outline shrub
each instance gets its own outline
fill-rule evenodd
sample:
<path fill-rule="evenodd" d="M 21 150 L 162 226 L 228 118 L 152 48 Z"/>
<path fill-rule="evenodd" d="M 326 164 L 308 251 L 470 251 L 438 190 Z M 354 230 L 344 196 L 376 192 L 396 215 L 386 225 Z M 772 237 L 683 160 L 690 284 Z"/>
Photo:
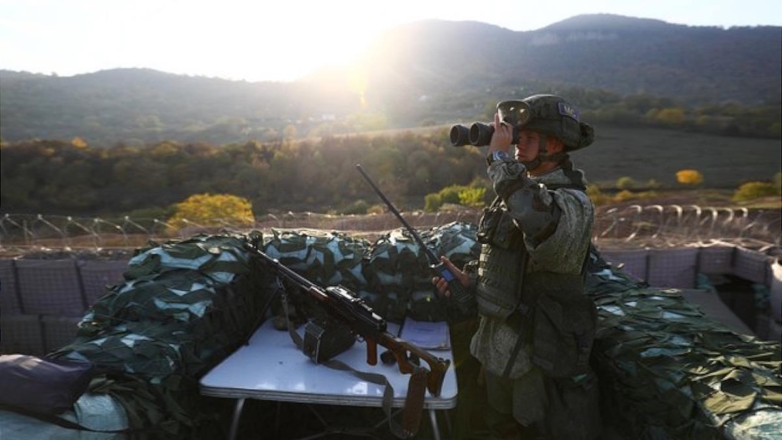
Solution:
<path fill-rule="evenodd" d="M 597 185 L 587 185 L 586 191 L 585 191 L 588 196 L 594 205 L 597 206 L 606 204 L 610 202 L 610 198 L 602 193 Z"/>
<path fill-rule="evenodd" d="M 622 190 L 614 196 L 614 200 L 618 202 L 622 202 L 633 199 L 634 197 L 634 193 L 628 190 Z"/>
<path fill-rule="evenodd" d="M 164 219 L 171 217 L 175 211 L 173 205 L 166 208 L 156 207 L 139 209 L 131 211 L 125 214 L 131 220 L 136 221 L 141 220 Z"/>
<path fill-rule="evenodd" d="M 703 182 L 703 175 L 699 171 L 690 169 L 685 169 L 677 171 L 676 176 L 679 183 L 687 185 L 697 185 Z"/>
<path fill-rule="evenodd" d="M 644 191 L 642 192 L 636 193 L 634 198 L 639 199 L 654 199 L 659 197 L 660 195 L 658 192 L 654 191 Z"/>
<path fill-rule="evenodd" d="M 466 187 L 459 191 L 458 195 L 460 204 L 465 206 L 474 207 L 479 207 L 484 205 L 484 197 L 486 192 L 486 188 Z"/>
<path fill-rule="evenodd" d="M 355 214 L 360 215 L 367 214 L 369 208 L 369 204 L 365 201 L 360 199 L 356 201 L 350 205 L 341 212 L 344 214 Z"/>
<path fill-rule="evenodd" d="M 666 124 L 679 125 L 683 123 L 686 119 L 686 117 L 683 109 L 679 108 L 666 108 L 659 111 L 655 116 L 657 120 Z"/>
<path fill-rule="evenodd" d="M 187 226 L 187 220 L 203 226 L 221 226 L 225 224 L 219 220 L 222 220 L 235 225 L 251 225 L 255 222 L 251 204 L 248 200 L 234 195 L 220 194 L 214 195 L 208 193 L 189 196 L 185 201 L 174 204 L 174 213 L 167 223 L 174 227 L 179 228 Z"/>
<path fill-rule="evenodd" d="M 376 204 L 371 206 L 370 206 L 367 211 L 368 214 L 381 214 L 385 213 L 388 209 L 386 205 L 384 204 Z"/>
<path fill-rule="evenodd" d="M 82 149 L 86 149 L 88 146 L 87 142 L 82 139 L 79 137 L 75 137 L 71 140 L 71 144 L 76 147 Z"/>
<path fill-rule="evenodd" d="M 429 194 L 425 196 L 425 205 L 424 210 L 428 212 L 436 212 L 443 204 L 442 200 L 438 192 L 437 193 Z"/>
<path fill-rule="evenodd" d="M 459 192 L 462 187 L 458 185 L 452 185 L 442 189 L 439 194 L 442 204 L 450 203 L 453 204 L 459 204 Z"/>
<path fill-rule="evenodd" d="M 652 178 L 647 181 L 645 185 L 647 189 L 657 189 L 661 188 L 661 185 L 656 179 Z"/>
<path fill-rule="evenodd" d="M 779 194 L 779 187 L 772 183 L 768 182 L 749 182 L 741 185 L 733 194 L 732 199 L 737 202 L 747 201 L 770 196 L 774 196 Z"/>
<path fill-rule="evenodd" d="M 484 199 L 486 192 L 486 187 L 471 184 L 470 186 L 458 185 L 452 185 L 444 188 L 437 193 L 429 194 L 425 196 L 425 211 L 430 212 L 435 212 L 441 208 L 444 204 L 449 204 L 476 207 L 484 206 Z"/>
<path fill-rule="evenodd" d="M 616 183 L 616 187 L 621 190 L 627 190 L 632 189 L 636 186 L 636 182 L 632 178 L 627 176 L 624 176 L 617 179 Z"/>

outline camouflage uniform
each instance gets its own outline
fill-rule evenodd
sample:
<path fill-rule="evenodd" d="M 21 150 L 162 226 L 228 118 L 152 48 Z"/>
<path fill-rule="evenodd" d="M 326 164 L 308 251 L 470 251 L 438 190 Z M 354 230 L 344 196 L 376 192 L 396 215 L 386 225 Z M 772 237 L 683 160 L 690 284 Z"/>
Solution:
<path fill-rule="evenodd" d="M 595 134 L 590 126 L 579 121 L 578 110 L 560 98 L 552 95 L 536 95 L 521 101 L 508 101 L 498 104 L 499 117 L 503 124 L 540 133 L 537 159 L 523 163 L 495 151 L 486 158 L 489 163 L 488 174 L 498 198 L 484 213 L 478 233 L 482 246 L 476 274 L 474 261 L 465 270 L 475 278 L 477 307 L 480 317 L 479 327 L 471 341 L 470 352 L 482 365 L 486 375 L 487 403 L 486 421 L 492 435 L 499 438 L 519 438 L 535 425 L 555 438 L 565 438 L 585 424 L 580 420 L 562 422 L 562 413 L 568 413 L 569 403 L 586 395 L 577 391 L 572 393 L 567 388 L 587 388 L 586 381 L 592 386 L 594 377 L 588 365 L 596 320 L 596 310 L 592 301 L 583 296 L 583 270 L 588 253 L 595 209 L 585 192 L 583 172 L 574 169 L 567 153 L 590 145 Z M 551 154 L 546 151 L 548 135 L 558 137 L 565 149 Z M 527 171 L 538 169 L 543 162 L 556 163 L 556 168 L 533 177 Z M 568 397 L 563 402 L 556 394 L 563 389 Z M 556 424 L 567 426 L 565 430 L 559 429 Z"/>
<path fill-rule="evenodd" d="M 590 200 L 581 190 L 561 188 L 550 192 L 545 189 L 542 193 L 551 197 L 562 213 L 555 231 L 542 243 L 532 243 L 526 235 L 523 242 L 530 256 L 526 273 L 544 270 L 565 274 L 580 274 L 590 241 L 594 209 Z M 502 376 L 518 338 L 522 319 L 518 314 L 513 314 L 505 320 L 483 316 L 478 329 L 472 340 L 471 352 L 483 365 L 489 377 L 487 385 L 492 386 L 494 377 Z M 508 393 L 504 381 L 496 381 L 499 389 L 505 389 L 504 396 L 512 398 L 512 415 L 522 425 L 530 425 L 541 420 L 544 416 L 545 398 L 542 373 L 531 363 L 529 342 L 524 344 L 510 371 L 509 377 L 512 381 L 512 392 Z M 492 163 L 488 172 L 495 187 L 503 185 L 503 181 L 517 179 L 519 174 L 527 171 L 516 160 Z M 544 175 L 530 179 L 547 187 L 569 185 L 572 181 L 560 168 Z M 489 404 L 502 413 L 510 413 L 509 402 L 497 402 L 490 391 Z M 511 217 L 517 208 L 510 199 L 511 206 L 505 206 Z"/>

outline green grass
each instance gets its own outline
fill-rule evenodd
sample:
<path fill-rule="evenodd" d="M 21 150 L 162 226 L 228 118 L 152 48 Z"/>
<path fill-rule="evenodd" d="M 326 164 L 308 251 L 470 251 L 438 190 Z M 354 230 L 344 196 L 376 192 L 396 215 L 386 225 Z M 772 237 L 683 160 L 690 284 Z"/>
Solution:
<path fill-rule="evenodd" d="M 782 139 L 760 139 L 717 136 L 669 130 L 645 128 L 621 128 L 596 126 L 596 141 L 590 147 L 572 154 L 574 162 L 578 168 L 584 169 L 589 182 L 604 188 L 613 188 L 620 177 L 628 176 L 641 184 L 653 178 L 665 188 L 687 188 L 676 182 L 676 171 L 683 169 L 694 169 L 700 171 L 705 178 L 701 188 L 736 189 L 740 184 L 750 181 L 771 181 L 780 168 L 782 160 Z"/>

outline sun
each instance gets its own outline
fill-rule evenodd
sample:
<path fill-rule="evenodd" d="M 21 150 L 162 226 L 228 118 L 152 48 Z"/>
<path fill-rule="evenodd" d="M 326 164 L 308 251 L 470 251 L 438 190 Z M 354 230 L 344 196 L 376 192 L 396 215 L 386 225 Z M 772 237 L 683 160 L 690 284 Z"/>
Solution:
<path fill-rule="evenodd" d="M 321 67 L 334 68 L 347 66 L 366 50 L 381 30 L 371 21 L 348 16 L 329 6 L 329 2 L 317 2 L 305 3 L 307 14 L 296 13 L 293 18 L 290 4 L 270 3 L 242 5 L 242 13 L 229 23 L 220 23 L 216 29 L 214 21 L 210 20 L 213 30 L 209 32 L 209 38 L 198 36 L 192 47 L 208 48 L 207 58 L 223 66 L 232 77 L 253 80 L 273 78 L 283 81 L 296 80 Z"/>

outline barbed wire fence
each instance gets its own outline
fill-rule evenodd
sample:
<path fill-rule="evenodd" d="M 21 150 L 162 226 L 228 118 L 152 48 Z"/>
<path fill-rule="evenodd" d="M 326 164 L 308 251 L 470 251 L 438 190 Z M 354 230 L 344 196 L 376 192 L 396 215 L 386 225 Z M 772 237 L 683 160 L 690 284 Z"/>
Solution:
<path fill-rule="evenodd" d="M 630 205 L 623 207 L 604 207 L 596 213 L 593 241 L 601 245 L 613 248 L 665 248 L 722 244 L 730 244 L 777 255 L 782 244 L 781 210 L 750 210 L 746 208 L 706 207 L 695 205 Z"/>
<path fill-rule="evenodd" d="M 185 219 L 175 226 L 165 219 L 120 217 L 112 218 L 10 213 L 0 214 L 0 253 L 22 253 L 41 249 L 78 250 L 134 249 L 145 245 L 150 241 L 160 242 L 187 238 L 197 234 L 210 234 L 228 230 L 235 232 L 283 230 L 303 230 L 337 232 L 375 238 L 401 226 L 392 213 L 361 215 L 331 215 L 306 212 L 300 213 L 286 212 L 245 219 L 212 219 L 205 224 Z M 703 207 L 695 205 L 628 205 L 619 207 L 599 207 L 596 212 L 592 240 L 599 247 L 612 248 L 665 248 L 722 244 L 732 244 L 779 256 L 782 245 L 781 210 L 750 210 L 745 208 Z M 483 211 L 476 209 L 460 209 L 435 213 L 412 211 L 403 214 L 408 223 L 416 229 L 433 228 L 453 222 L 478 223 Z"/>

